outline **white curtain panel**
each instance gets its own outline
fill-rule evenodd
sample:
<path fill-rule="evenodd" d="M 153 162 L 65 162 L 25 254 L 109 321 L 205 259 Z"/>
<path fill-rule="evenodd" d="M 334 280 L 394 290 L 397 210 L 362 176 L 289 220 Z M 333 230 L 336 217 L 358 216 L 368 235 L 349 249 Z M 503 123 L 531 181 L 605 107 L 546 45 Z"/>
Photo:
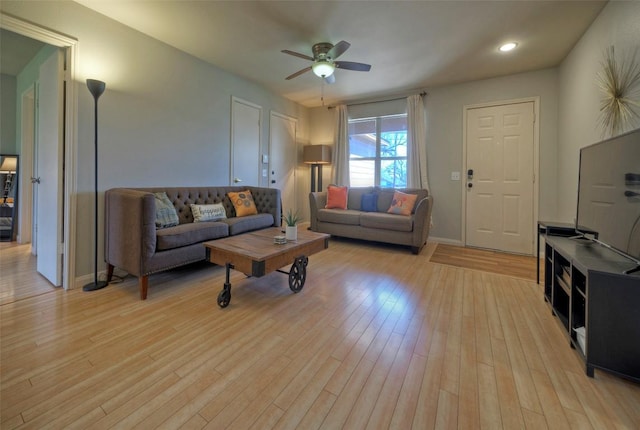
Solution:
<path fill-rule="evenodd" d="M 425 111 L 423 101 L 423 95 L 417 94 L 407 97 L 407 124 L 408 134 L 407 139 L 408 149 L 407 186 L 410 188 L 422 188 L 429 190 L 427 170 L 426 124 Z"/>
<path fill-rule="evenodd" d="M 350 185 L 349 163 L 350 153 L 349 149 L 348 112 L 346 105 L 339 105 L 335 107 L 336 115 L 336 126 L 335 145 L 332 158 L 334 177 L 333 183 L 337 185 L 346 186 Z"/>

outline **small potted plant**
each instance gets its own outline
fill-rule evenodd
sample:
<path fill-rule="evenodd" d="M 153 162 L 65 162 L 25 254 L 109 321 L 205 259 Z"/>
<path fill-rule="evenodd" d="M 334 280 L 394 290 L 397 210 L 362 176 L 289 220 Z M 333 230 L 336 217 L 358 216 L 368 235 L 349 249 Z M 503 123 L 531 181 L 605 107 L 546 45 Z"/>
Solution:
<path fill-rule="evenodd" d="M 283 219 L 286 225 L 285 236 L 287 240 L 296 241 L 297 239 L 297 223 L 300 218 L 297 210 L 294 214 L 294 212 L 290 209 L 289 209 Z"/>

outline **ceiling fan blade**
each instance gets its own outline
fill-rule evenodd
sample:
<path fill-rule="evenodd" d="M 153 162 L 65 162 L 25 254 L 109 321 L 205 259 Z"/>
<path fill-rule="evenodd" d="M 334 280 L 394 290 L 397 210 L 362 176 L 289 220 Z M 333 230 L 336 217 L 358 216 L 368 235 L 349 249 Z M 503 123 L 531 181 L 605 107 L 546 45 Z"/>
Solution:
<path fill-rule="evenodd" d="M 293 79 L 294 78 L 311 70 L 312 70 L 311 66 L 309 66 L 294 73 L 285 78 L 287 80 Z"/>
<path fill-rule="evenodd" d="M 283 50 L 280 52 L 294 56 L 311 61 L 314 61 L 314 58 L 307 55 L 303 54 L 288 50 Z"/>
<path fill-rule="evenodd" d="M 335 61 L 334 63 L 337 68 L 348 70 L 357 71 L 367 72 L 371 70 L 371 65 L 362 63 L 345 61 Z"/>
<path fill-rule="evenodd" d="M 336 59 L 346 51 L 351 45 L 347 42 L 343 40 L 339 42 L 335 45 L 328 51 L 327 56 L 335 60 Z"/>
<path fill-rule="evenodd" d="M 324 78 L 324 79 L 327 84 L 331 84 L 335 83 L 335 74 L 332 74 L 328 76 Z"/>

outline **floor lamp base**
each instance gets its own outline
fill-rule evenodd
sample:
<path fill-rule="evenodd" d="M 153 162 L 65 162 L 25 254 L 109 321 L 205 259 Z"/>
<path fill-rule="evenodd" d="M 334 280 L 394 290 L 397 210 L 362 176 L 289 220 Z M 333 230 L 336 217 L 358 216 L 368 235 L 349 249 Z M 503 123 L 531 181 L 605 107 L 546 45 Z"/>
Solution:
<path fill-rule="evenodd" d="M 93 291 L 101 289 L 107 286 L 109 282 L 105 281 L 98 281 L 96 282 L 92 282 L 83 286 L 83 291 Z"/>

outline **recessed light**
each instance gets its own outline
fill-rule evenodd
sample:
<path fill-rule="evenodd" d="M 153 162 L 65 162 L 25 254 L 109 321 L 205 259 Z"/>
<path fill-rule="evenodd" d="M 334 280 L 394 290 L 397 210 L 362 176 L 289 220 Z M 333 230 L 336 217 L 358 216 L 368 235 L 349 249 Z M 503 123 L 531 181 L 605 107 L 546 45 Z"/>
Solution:
<path fill-rule="evenodd" d="M 516 48 L 517 47 L 517 43 L 513 42 L 509 42 L 509 43 L 504 44 L 498 49 L 502 52 L 508 52 Z"/>

